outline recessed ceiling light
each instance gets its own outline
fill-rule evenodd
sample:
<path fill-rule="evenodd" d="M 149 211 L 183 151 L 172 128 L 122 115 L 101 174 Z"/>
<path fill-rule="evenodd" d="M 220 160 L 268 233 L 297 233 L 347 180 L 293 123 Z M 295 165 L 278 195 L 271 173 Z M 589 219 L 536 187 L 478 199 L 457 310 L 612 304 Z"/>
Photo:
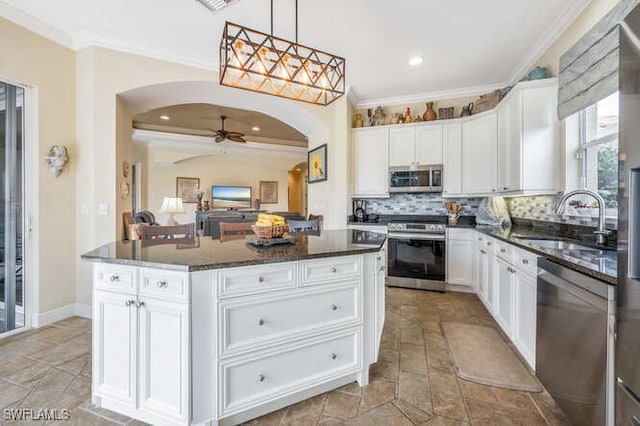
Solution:
<path fill-rule="evenodd" d="M 423 58 L 419 56 L 415 56 L 411 58 L 410 59 L 408 63 L 412 66 L 416 66 L 422 63 L 423 62 Z"/>
<path fill-rule="evenodd" d="M 160 118 L 161 120 L 165 120 L 165 121 L 170 119 L 170 117 L 166 115 L 161 115 Z"/>
<path fill-rule="evenodd" d="M 260 131 L 260 127 L 256 126 L 253 126 L 252 129 L 254 131 Z"/>

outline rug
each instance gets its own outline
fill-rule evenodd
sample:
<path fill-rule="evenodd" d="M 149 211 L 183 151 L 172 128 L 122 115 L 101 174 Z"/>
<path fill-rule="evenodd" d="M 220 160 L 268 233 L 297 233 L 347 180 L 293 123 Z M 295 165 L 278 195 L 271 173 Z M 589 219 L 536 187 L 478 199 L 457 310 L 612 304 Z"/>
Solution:
<path fill-rule="evenodd" d="M 452 355 L 458 376 L 466 380 L 481 384 L 515 390 L 531 392 L 539 392 L 543 390 L 522 362 L 500 336 L 497 331 L 489 327 L 470 324 L 447 322 L 442 324 Z"/>

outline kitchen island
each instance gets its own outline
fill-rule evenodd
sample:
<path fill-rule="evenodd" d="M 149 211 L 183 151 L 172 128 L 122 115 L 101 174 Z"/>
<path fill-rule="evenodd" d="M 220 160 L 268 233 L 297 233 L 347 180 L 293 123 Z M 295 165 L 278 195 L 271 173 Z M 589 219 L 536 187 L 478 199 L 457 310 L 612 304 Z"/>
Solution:
<path fill-rule="evenodd" d="M 354 381 L 366 386 L 369 366 L 377 360 L 384 319 L 384 235 L 352 230 L 332 230 L 316 235 L 297 235 L 293 243 L 267 247 L 254 247 L 241 239 L 223 242 L 209 238 L 199 238 L 183 241 L 127 241 L 110 243 L 85 254 L 82 259 L 93 262 L 93 369 L 92 398 L 94 404 L 152 424 L 236 424 Z"/>

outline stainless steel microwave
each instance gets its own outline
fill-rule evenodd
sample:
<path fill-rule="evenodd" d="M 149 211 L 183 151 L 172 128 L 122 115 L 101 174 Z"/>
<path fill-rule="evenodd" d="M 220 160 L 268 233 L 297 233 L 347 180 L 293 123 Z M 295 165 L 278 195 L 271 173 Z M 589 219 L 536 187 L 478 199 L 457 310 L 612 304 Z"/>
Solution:
<path fill-rule="evenodd" d="M 424 166 L 404 167 L 389 167 L 389 193 L 409 193 L 432 192 L 443 192 L 442 179 L 442 175 L 443 169 L 442 165 L 422 165 Z"/>

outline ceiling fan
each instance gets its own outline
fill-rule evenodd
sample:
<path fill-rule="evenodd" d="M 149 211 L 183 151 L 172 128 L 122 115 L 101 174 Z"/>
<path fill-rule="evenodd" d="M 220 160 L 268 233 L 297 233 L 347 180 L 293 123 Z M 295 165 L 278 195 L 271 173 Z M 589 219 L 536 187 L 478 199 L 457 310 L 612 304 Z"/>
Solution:
<path fill-rule="evenodd" d="M 243 133 L 226 131 L 224 127 L 225 120 L 226 120 L 228 116 L 222 115 L 220 117 L 222 122 L 221 129 L 218 130 L 208 129 L 215 133 L 215 142 L 218 143 L 222 142 L 226 139 L 230 140 L 230 141 L 242 143 L 246 143 L 246 141 L 243 137 L 244 135 Z"/>

